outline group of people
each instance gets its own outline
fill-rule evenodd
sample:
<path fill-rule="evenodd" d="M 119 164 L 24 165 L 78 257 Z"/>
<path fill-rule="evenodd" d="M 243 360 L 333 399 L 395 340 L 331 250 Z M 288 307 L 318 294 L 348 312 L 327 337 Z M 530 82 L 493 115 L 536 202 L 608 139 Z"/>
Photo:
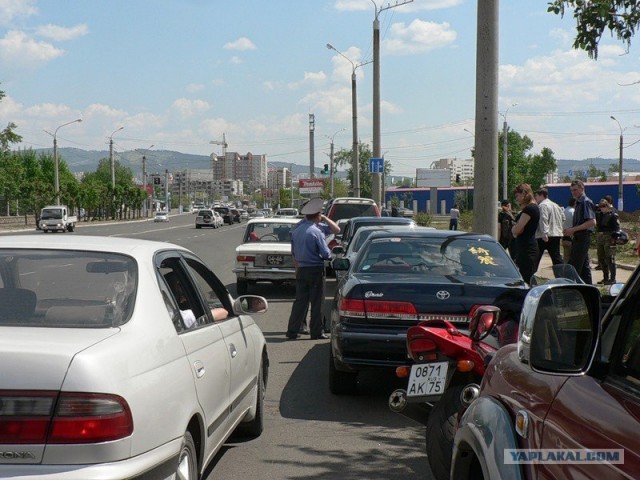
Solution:
<path fill-rule="evenodd" d="M 571 199 L 564 209 L 548 198 L 548 189 L 542 188 L 534 192 L 529 184 L 519 184 L 513 192 L 520 210 L 516 217 L 513 213 L 510 202 L 506 199 L 501 202 L 501 209 L 498 215 L 498 239 L 502 246 L 510 252 L 524 280 L 528 282 L 538 269 L 542 255 L 547 251 L 553 264 L 567 263 L 573 265 L 581 279 L 588 284 L 592 284 L 589 250 L 592 234 L 597 233 L 598 268 L 603 270 L 603 280 L 598 283 L 611 284 L 616 282 L 615 242 L 611 235 L 620 230 L 618 215 L 612 205 L 613 201 L 612 197 L 608 196 L 600 200 L 598 207 L 586 196 L 584 183 L 578 179 L 570 183 Z"/>

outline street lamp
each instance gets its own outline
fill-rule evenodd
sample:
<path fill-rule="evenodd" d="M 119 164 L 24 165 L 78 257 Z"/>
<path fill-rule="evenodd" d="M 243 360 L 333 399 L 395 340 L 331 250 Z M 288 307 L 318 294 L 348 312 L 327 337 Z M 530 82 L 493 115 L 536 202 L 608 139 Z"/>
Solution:
<path fill-rule="evenodd" d="M 615 121 L 618 125 L 620 130 L 619 143 L 619 171 L 618 194 L 618 211 L 623 211 L 623 133 L 626 128 L 623 129 L 620 123 L 614 116 L 610 116 L 611 119 Z"/>
<path fill-rule="evenodd" d="M 504 120 L 503 127 L 503 180 L 502 199 L 508 199 L 508 178 L 507 174 L 508 166 L 508 132 L 507 115 L 510 108 L 517 106 L 517 102 L 508 107 L 503 116 Z"/>
<path fill-rule="evenodd" d="M 385 6 L 378 7 L 374 0 L 370 0 L 374 4 L 375 14 L 373 25 L 373 128 L 373 145 L 372 158 L 381 158 L 381 144 L 380 109 L 381 98 L 380 100 L 380 35 L 379 14 L 383 11 L 413 2 L 413 0 L 396 1 L 394 5 L 388 4 Z M 372 173 L 372 196 L 377 205 L 381 205 L 381 177 L 380 173 Z"/>
<path fill-rule="evenodd" d="M 65 123 L 61 125 L 56 128 L 53 134 L 45 130 L 45 132 L 53 136 L 53 145 L 54 167 L 54 188 L 56 200 L 56 205 L 60 205 L 59 180 L 59 163 L 57 151 L 57 133 L 59 129 L 70 124 L 82 122 L 81 118 Z"/>
<path fill-rule="evenodd" d="M 146 194 L 143 204 L 143 216 L 146 218 L 148 215 L 148 211 L 147 202 L 148 198 L 147 185 L 146 161 L 146 154 L 149 150 L 155 146 L 153 144 L 146 149 L 142 151 L 142 172 L 143 190 Z"/>
<path fill-rule="evenodd" d="M 327 136 L 326 137 L 331 140 L 330 149 L 330 193 L 332 199 L 334 195 L 334 139 L 337 134 L 346 130 L 347 129 L 343 128 L 338 131 L 334 133 L 331 137 Z"/>
<path fill-rule="evenodd" d="M 357 94 L 356 69 L 373 62 L 369 61 L 357 64 L 337 49 L 332 44 L 328 43 L 325 45 L 328 49 L 333 50 L 349 62 L 352 66 L 351 86 L 352 88 L 352 159 L 353 181 L 353 197 L 360 197 L 360 173 L 359 162 L 358 139 L 357 116 Z"/>

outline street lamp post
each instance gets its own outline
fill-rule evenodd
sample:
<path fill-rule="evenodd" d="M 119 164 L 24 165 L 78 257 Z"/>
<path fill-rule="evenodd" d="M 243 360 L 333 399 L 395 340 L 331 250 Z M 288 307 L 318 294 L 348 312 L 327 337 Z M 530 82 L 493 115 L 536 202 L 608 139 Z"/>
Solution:
<path fill-rule="evenodd" d="M 109 142 L 109 153 L 111 173 L 112 195 L 112 218 L 116 219 L 115 218 L 115 188 L 116 184 L 115 177 L 115 163 L 113 153 L 113 135 L 124 128 L 123 126 L 113 132 L 109 137 L 110 141 Z"/>
<path fill-rule="evenodd" d="M 146 153 L 156 145 L 151 145 L 146 149 L 142 151 L 142 174 L 143 190 L 146 194 L 143 204 L 143 215 L 146 219 L 148 216 L 148 208 L 147 204 L 148 200 L 147 186 L 148 182 L 147 182 L 146 159 Z"/>
<path fill-rule="evenodd" d="M 334 139 L 337 134 L 347 129 L 343 128 L 338 131 L 334 133 L 331 137 L 327 136 L 326 137 L 331 140 L 330 147 L 330 194 L 332 199 L 334 196 Z"/>
<path fill-rule="evenodd" d="M 57 150 L 57 133 L 59 129 L 70 124 L 82 122 L 81 118 L 65 123 L 61 125 L 56 128 L 53 134 L 45 130 L 45 132 L 53 136 L 53 146 L 54 168 L 54 185 L 55 197 L 56 205 L 60 205 L 59 178 L 59 162 Z"/>
<path fill-rule="evenodd" d="M 371 0 L 375 9 L 375 15 L 373 25 L 373 128 L 373 149 L 372 154 L 373 158 L 380 158 L 381 154 L 381 138 L 380 115 L 380 37 L 379 14 L 384 11 L 393 8 L 412 2 L 414 0 L 405 0 L 401 2 L 396 1 L 394 5 L 389 4 L 385 6 L 378 7 L 374 0 Z M 372 196 L 377 205 L 381 206 L 381 177 L 380 173 L 372 173 Z"/>
<path fill-rule="evenodd" d="M 503 130 L 503 178 L 502 199 L 508 199 L 508 177 L 507 173 L 508 169 L 508 132 L 507 115 L 510 108 L 517 106 L 517 102 L 513 104 L 507 108 L 503 116 L 504 117 Z"/>
<path fill-rule="evenodd" d="M 614 116 L 610 116 L 611 119 L 615 121 L 618 125 L 620 130 L 619 143 L 619 167 L 618 198 L 618 211 L 623 211 L 623 133 L 626 128 L 623 128 L 618 120 Z"/>
<path fill-rule="evenodd" d="M 352 159 L 353 181 L 353 197 L 360 197 L 360 173 L 359 162 L 358 139 L 357 114 L 357 92 L 356 69 L 373 62 L 369 61 L 357 64 L 337 49 L 332 44 L 328 43 L 326 45 L 327 48 L 336 52 L 350 63 L 352 67 L 351 85 L 352 95 Z"/>

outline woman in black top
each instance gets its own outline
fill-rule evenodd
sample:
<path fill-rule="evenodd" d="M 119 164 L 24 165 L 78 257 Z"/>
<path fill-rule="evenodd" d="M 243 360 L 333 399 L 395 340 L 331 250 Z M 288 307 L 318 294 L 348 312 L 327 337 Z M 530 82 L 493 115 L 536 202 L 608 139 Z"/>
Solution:
<path fill-rule="evenodd" d="M 515 239 L 515 248 L 516 252 L 515 261 L 522 276 L 525 282 L 529 283 L 532 275 L 537 271 L 538 264 L 538 247 L 535 235 L 538 225 L 540 217 L 539 207 L 535 201 L 532 190 L 529 184 L 522 183 L 516 187 L 514 193 L 516 199 L 521 209 L 521 211 L 516 218 L 516 223 L 511 230 Z"/>

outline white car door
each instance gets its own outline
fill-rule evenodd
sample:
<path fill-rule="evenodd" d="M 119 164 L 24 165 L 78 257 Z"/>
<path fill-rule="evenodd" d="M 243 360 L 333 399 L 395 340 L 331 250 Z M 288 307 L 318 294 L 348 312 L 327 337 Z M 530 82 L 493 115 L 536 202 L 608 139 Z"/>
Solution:
<path fill-rule="evenodd" d="M 260 345 L 255 344 L 255 334 L 257 327 L 250 316 L 237 316 L 233 313 L 230 305 L 225 305 L 224 298 L 228 299 L 228 294 L 221 283 L 209 269 L 195 259 L 187 258 L 187 264 L 191 267 L 190 271 L 211 311 L 224 307 L 230 312 L 227 317 L 216 320 L 216 324 L 220 329 L 224 338 L 230 363 L 231 372 L 230 381 L 230 402 L 231 422 L 235 422 L 255 401 L 255 388 L 257 384 L 261 356 Z"/>
<path fill-rule="evenodd" d="M 174 324 L 185 349 L 190 366 L 199 403 L 205 417 L 206 449 L 209 453 L 225 440 L 229 425 L 230 400 L 229 395 L 231 372 L 230 358 L 222 331 L 202 304 L 201 297 L 197 291 L 182 257 L 174 253 L 166 255 L 158 260 L 158 270 L 173 298 L 174 308 L 178 311 L 173 313 Z"/>

